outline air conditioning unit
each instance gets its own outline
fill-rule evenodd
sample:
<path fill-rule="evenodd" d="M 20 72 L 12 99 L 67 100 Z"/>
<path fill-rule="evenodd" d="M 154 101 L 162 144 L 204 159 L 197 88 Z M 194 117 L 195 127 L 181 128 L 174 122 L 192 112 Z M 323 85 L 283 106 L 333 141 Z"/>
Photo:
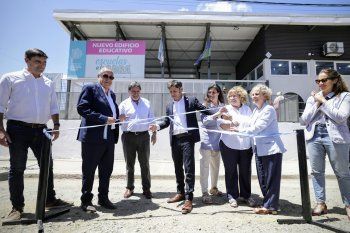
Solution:
<path fill-rule="evenodd" d="M 323 45 L 323 55 L 328 56 L 341 56 L 344 52 L 344 43 L 342 42 L 328 42 Z"/>

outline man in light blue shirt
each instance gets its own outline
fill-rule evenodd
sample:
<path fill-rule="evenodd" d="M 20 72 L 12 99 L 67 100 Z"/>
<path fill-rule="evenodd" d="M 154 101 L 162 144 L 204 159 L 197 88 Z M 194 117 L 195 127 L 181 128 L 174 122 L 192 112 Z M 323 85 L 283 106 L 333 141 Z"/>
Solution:
<path fill-rule="evenodd" d="M 124 194 L 124 198 L 128 198 L 134 193 L 134 167 L 137 153 L 141 169 L 142 186 L 143 190 L 143 195 L 148 199 L 152 199 L 152 194 L 150 190 L 151 186 L 150 170 L 149 166 L 150 148 L 150 136 L 148 132 L 149 125 L 152 121 L 154 117 L 153 111 L 150 106 L 150 103 L 147 99 L 140 97 L 141 85 L 135 81 L 128 86 L 129 98 L 125 99 L 119 106 L 120 116 L 120 121 L 122 122 L 121 127 L 123 131 L 122 138 L 123 148 L 126 165 L 127 186 Z M 156 141 L 156 132 L 153 132 L 151 139 L 153 145 Z"/>

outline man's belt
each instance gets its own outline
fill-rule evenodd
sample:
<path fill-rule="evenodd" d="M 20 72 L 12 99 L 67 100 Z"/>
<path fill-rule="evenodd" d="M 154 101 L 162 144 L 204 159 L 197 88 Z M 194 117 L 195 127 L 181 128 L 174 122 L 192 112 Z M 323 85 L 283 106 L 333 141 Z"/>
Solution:
<path fill-rule="evenodd" d="M 32 128 L 43 128 L 47 127 L 46 124 L 45 124 L 29 123 L 21 121 L 15 120 L 9 120 L 8 119 L 7 124 L 11 125 L 15 125 L 20 126 Z"/>
<path fill-rule="evenodd" d="M 148 131 L 144 131 L 134 132 L 128 131 L 124 131 L 125 134 L 138 135 L 142 135 L 147 133 L 148 135 Z"/>
<path fill-rule="evenodd" d="M 178 139 L 188 137 L 189 135 L 189 133 L 180 133 L 182 134 L 173 135 L 174 137 Z"/>

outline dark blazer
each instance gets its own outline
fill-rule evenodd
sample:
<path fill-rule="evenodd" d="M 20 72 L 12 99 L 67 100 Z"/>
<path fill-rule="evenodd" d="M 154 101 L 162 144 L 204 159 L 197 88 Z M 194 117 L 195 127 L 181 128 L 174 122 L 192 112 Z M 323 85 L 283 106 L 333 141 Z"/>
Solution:
<path fill-rule="evenodd" d="M 97 83 L 93 84 L 88 84 L 84 86 L 80 94 L 79 99 L 77 105 L 77 110 L 79 114 L 82 118 L 80 126 L 88 126 L 104 124 L 107 122 L 108 117 L 113 115 L 112 110 L 109 105 L 108 101 L 104 93 L 101 85 Z M 102 143 L 106 141 L 103 137 L 104 127 L 100 127 L 79 129 L 77 140 L 82 142 L 95 143 Z M 113 130 L 111 130 L 111 126 L 108 126 L 107 137 L 107 142 L 113 138 L 114 138 L 114 143 L 118 143 L 119 131 L 119 125 L 114 125 L 117 127 Z M 116 113 L 116 118 L 119 119 L 119 111 L 118 106 L 116 102 L 116 98 L 115 94 L 111 90 L 111 96 L 115 105 Z M 114 133 L 114 137 L 111 137 L 111 133 Z"/>
<path fill-rule="evenodd" d="M 188 135 L 189 133 L 189 137 L 194 143 L 200 141 L 200 135 L 198 127 L 198 123 L 196 115 L 196 113 L 189 113 L 191 114 L 186 114 L 187 126 L 189 128 L 196 128 L 198 129 L 189 130 Z M 206 107 L 199 102 L 197 98 L 184 96 L 185 108 L 186 112 L 190 112 L 198 110 L 203 110 L 207 109 Z M 172 144 L 173 126 L 173 121 L 170 120 L 169 117 L 165 117 L 160 121 L 158 123 L 160 127 L 160 129 L 164 129 L 170 125 L 169 135 L 170 137 L 170 144 Z M 172 101 L 167 105 L 166 110 L 166 115 L 171 117 L 173 120 L 173 101 Z M 211 114 L 210 110 L 206 110 L 208 111 L 202 111 L 202 113 L 207 114 L 205 115 Z"/>

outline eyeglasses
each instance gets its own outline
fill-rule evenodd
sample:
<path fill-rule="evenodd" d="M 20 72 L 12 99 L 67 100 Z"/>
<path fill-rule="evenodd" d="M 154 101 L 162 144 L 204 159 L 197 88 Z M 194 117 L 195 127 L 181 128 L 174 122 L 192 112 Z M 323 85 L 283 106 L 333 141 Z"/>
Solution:
<path fill-rule="evenodd" d="M 102 76 L 103 78 L 113 80 L 114 78 L 114 76 L 110 76 L 106 74 L 103 74 Z"/>
<path fill-rule="evenodd" d="M 329 80 L 332 80 L 332 78 L 326 77 L 328 78 L 320 79 L 316 79 L 315 82 L 317 84 L 322 83 L 320 82 L 325 83 Z"/>

